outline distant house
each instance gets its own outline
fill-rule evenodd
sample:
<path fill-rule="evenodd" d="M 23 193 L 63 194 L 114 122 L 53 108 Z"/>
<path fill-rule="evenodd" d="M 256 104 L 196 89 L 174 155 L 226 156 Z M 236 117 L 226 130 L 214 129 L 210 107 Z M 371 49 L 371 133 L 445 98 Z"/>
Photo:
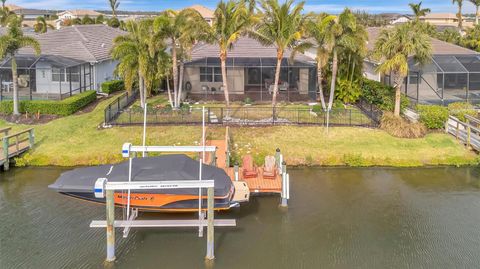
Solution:
<path fill-rule="evenodd" d="M 211 25 L 213 23 L 214 15 L 214 11 L 204 6 L 200 5 L 194 5 L 189 7 L 187 7 L 193 9 L 199 12 L 204 19 Z"/>
<path fill-rule="evenodd" d="M 432 61 L 423 66 L 410 59 L 409 66 L 410 73 L 403 83 L 402 87 L 405 95 L 409 97 L 412 102 L 419 103 L 446 104 L 451 102 L 462 101 L 468 101 L 476 103 L 480 103 L 480 54 L 474 51 L 449 43 L 432 38 Z M 393 82 L 390 75 L 382 75 L 375 71 L 380 63 L 372 59 L 366 59 L 364 63 L 364 76 L 370 79 L 382 82 L 393 86 Z M 367 46 L 369 50 L 373 50 L 375 42 L 380 34 L 381 28 L 368 28 L 369 40 Z"/>
<path fill-rule="evenodd" d="M 33 21 L 37 19 L 39 17 L 43 17 L 48 20 L 55 15 L 56 15 L 57 11 L 50 10 L 34 9 L 19 8 L 12 11 L 19 16 L 23 16 L 23 20 L 26 21 Z"/>
<path fill-rule="evenodd" d="M 276 54 L 276 48 L 272 46 L 264 46 L 257 41 L 247 37 L 241 37 L 228 53 L 227 64 L 227 83 L 232 100 L 243 100 L 247 97 L 256 100 L 270 101 L 275 77 L 275 68 L 277 63 Z M 185 64 L 185 73 L 183 82 L 184 88 L 192 99 L 208 99 L 222 100 L 223 96 L 221 66 L 219 56 L 219 46 L 199 42 L 192 50 L 191 61 Z M 287 50 L 282 61 L 279 85 L 279 100 L 304 100 L 315 96 L 316 83 L 315 60 L 303 54 L 297 54 L 293 62 L 289 61 L 291 52 Z"/>
<path fill-rule="evenodd" d="M 36 57 L 31 49 L 21 49 L 17 56 L 19 80 L 19 96 L 24 99 L 61 99 L 90 89 L 99 90 L 102 82 L 113 79 L 113 73 L 117 63 L 111 58 L 110 54 L 114 38 L 125 33 L 121 30 L 104 25 L 73 25 L 59 30 L 37 35 L 31 34 L 40 42 L 42 54 Z M 12 97 L 11 87 L 12 83 L 10 57 L 0 61 L 0 99 L 7 99 Z M 2 29 L 0 33 L 6 30 Z"/>
<path fill-rule="evenodd" d="M 420 21 L 427 22 L 436 26 L 457 26 L 459 21 L 457 14 L 453 13 L 430 13 L 426 15 L 421 17 L 420 16 Z M 473 26 L 473 25 L 472 21 L 468 20 L 466 16 L 462 16 L 463 21 L 463 25 L 468 27 Z"/>
<path fill-rule="evenodd" d="M 93 10 L 76 9 L 74 10 L 68 10 L 61 12 L 57 13 L 58 18 L 55 22 L 58 30 L 60 28 L 62 23 L 66 20 L 68 20 L 81 19 L 87 16 L 93 19 L 94 19 L 101 15 L 103 16 L 103 14 Z"/>
<path fill-rule="evenodd" d="M 406 15 L 402 15 L 395 18 L 390 21 L 391 26 L 392 25 L 394 25 L 406 23 L 412 20 L 410 16 Z"/>

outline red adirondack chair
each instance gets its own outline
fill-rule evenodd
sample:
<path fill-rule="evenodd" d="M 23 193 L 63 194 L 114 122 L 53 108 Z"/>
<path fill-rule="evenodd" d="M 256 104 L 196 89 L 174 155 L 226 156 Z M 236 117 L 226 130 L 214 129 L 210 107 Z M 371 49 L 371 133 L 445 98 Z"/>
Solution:
<path fill-rule="evenodd" d="M 243 167 L 243 177 L 246 178 L 253 178 L 258 176 L 257 167 L 254 165 L 252 156 L 250 155 L 245 155 L 243 158 L 242 169 Z"/>
<path fill-rule="evenodd" d="M 265 158 L 265 162 L 263 170 L 263 178 L 271 179 L 275 179 L 275 178 L 277 174 L 277 170 L 275 157 L 271 156 L 266 156 Z"/>

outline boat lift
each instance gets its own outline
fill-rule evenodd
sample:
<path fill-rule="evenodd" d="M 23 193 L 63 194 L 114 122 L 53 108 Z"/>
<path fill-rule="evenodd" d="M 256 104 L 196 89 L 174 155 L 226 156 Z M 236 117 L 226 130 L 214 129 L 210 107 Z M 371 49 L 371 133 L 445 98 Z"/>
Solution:
<path fill-rule="evenodd" d="M 206 260 L 214 260 L 214 226 L 218 226 L 229 227 L 236 226 L 236 219 L 230 219 L 214 220 L 214 180 L 203 180 L 202 175 L 202 167 L 206 151 L 215 155 L 216 146 L 205 146 L 205 124 L 203 124 L 202 139 L 202 146 L 145 146 L 146 126 L 146 114 L 145 116 L 143 142 L 143 146 L 134 146 L 129 143 L 125 143 L 122 148 L 122 156 L 129 159 L 128 182 L 109 182 L 107 178 L 100 178 L 96 180 L 94 193 L 96 198 L 106 198 L 106 221 L 91 221 L 90 228 L 106 228 L 107 236 L 107 255 L 106 262 L 113 262 L 115 259 L 115 228 L 124 228 L 123 237 L 127 238 L 131 228 L 164 227 L 198 227 L 199 237 L 203 236 L 204 227 L 207 226 L 207 243 Z M 185 189 L 191 189 L 194 188 L 199 188 L 198 215 L 198 220 L 136 220 L 138 213 L 137 209 L 130 210 L 130 196 L 131 190 Z M 149 152 L 166 153 L 180 152 L 187 153 L 202 153 L 199 163 L 199 180 L 161 181 L 132 181 L 132 166 L 135 158 L 140 151 L 144 158 Z M 126 220 L 119 221 L 115 220 L 115 212 L 114 191 L 127 191 Z M 207 220 L 205 220 L 202 204 L 202 189 L 207 189 Z M 203 109 L 203 123 L 205 119 L 205 109 Z"/>

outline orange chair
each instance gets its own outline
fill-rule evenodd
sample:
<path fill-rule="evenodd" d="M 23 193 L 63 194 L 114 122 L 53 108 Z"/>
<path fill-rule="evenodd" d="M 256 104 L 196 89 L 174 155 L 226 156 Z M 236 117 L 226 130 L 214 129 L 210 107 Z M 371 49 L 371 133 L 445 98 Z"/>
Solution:
<path fill-rule="evenodd" d="M 277 170 L 275 157 L 271 156 L 266 156 L 265 158 L 265 162 L 263 170 L 263 178 L 271 179 L 275 179 L 275 178 L 277 174 Z"/>
<path fill-rule="evenodd" d="M 243 178 L 254 178 L 258 176 L 257 167 L 254 165 L 252 156 L 250 155 L 245 155 L 243 158 L 242 169 L 243 167 Z"/>

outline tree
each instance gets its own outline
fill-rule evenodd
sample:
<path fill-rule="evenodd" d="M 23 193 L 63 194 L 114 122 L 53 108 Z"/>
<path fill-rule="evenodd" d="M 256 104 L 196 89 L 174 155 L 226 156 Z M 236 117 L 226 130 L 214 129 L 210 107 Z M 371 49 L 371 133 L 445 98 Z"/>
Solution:
<path fill-rule="evenodd" d="M 415 21 L 419 21 L 420 17 L 424 16 L 431 12 L 431 9 L 427 8 L 422 8 L 422 2 L 421 0 L 418 4 L 412 3 L 409 4 L 410 8 L 411 8 L 413 13 L 415 17 Z"/>
<path fill-rule="evenodd" d="M 395 100 L 394 115 L 400 117 L 401 86 L 409 71 L 408 59 L 411 57 L 419 64 L 424 64 L 431 59 L 432 50 L 431 39 L 425 32 L 419 31 L 413 23 L 408 23 L 391 29 L 386 29 L 381 32 L 375 44 L 374 53 L 374 58 L 382 62 L 376 70 L 383 74 L 392 74 L 394 82 L 395 94 Z"/>
<path fill-rule="evenodd" d="M 93 20 L 90 16 L 86 15 L 82 18 L 81 23 L 83 25 L 95 24 L 94 18 Z"/>
<path fill-rule="evenodd" d="M 32 37 L 24 35 L 20 27 L 21 22 L 18 18 L 10 23 L 8 29 L 7 34 L 0 37 L 0 57 L 3 59 L 10 57 L 12 73 L 13 91 L 13 115 L 19 115 L 18 84 L 17 66 L 16 57 L 17 52 L 22 48 L 26 47 L 30 47 L 34 49 L 36 55 L 39 55 L 41 51 L 40 45 L 37 40 Z"/>
<path fill-rule="evenodd" d="M 6 0 L 1 0 L 2 2 L 2 9 L 5 9 L 6 5 L 5 7 Z"/>
<path fill-rule="evenodd" d="M 302 51 L 312 45 L 303 41 L 303 35 L 306 29 L 306 17 L 302 14 L 305 2 L 301 2 L 294 6 L 294 0 L 289 0 L 280 5 L 277 0 L 265 0 L 260 3 L 260 9 L 262 18 L 260 24 L 250 34 L 264 45 L 272 45 L 276 47 L 277 53 L 277 60 L 272 99 L 272 106 L 276 107 L 276 100 L 278 92 L 278 87 L 281 65 L 286 50 L 289 49 L 292 51 L 292 60 L 296 52 Z"/>
<path fill-rule="evenodd" d="M 480 9 L 480 0 L 468 0 L 476 7 L 475 20 L 475 24 L 478 25 L 479 25 Z"/>
<path fill-rule="evenodd" d="M 463 0 L 452 0 L 453 5 L 454 4 L 457 3 L 458 7 L 458 11 L 457 15 L 458 21 L 458 26 L 460 30 L 463 29 L 463 16 L 462 14 Z"/>
<path fill-rule="evenodd" d="M 113 17 L 116 17 L 116 12 L 120 4 L 120 1 L 118 0 L 109 0 L 109 2 L 112 12 Z"/>
<path fill-rule="evenodd" d="M 100 15 L 96 17 L 95 20 L 95 24 L 103 24 L 105 20 L 104 16 L 102 15 Z"/>
<path fill-rule="evenodd" d="M 156 36 L 153 31 L 153 20 L 148 19 L 138 22 L 130 21 L 126 23 L 126 27 L 128 34 L 116 37 L 114 41 L 114 46 L 112 50 L 112 57 L 120 61 L 117 67 L 116 72 L 123 77 L 127 90 L 131 90 L 135 82 L 138 81 L 140 95 L 141 105 L 144 109 L 146 97 L 152 92 L 158 77 L 158 69 L 159 61 L 163 61 L 168 56 L 165 52 L 166 47 L 163 41 Z"/>
<path fill-rule="evenodd" d="M 460 45 L 476 51 L 480 53 L 480 25 L 476 25 L 475 27 L 468 28 L 464 37 L 461 37 L 460 41 Z"/>
<path fill-rule="evenodd" d="M 35 32 L 40 33 L 46 33 L 48 30 L 48 28 L 53 29 L 54 29 L 54 26 L 50 24 L 48 24 L 45 18 L 46 17 L 40 16 L 36 18 L 36 23 L 34 26 L 34 28 Z"/>
<path fill-rule="evenodd" d="M 199 12 L 193 9 L 185 9 L 180 12 L 172 10 L 165 11 L 154 20 L 154 31 L 160 39 L 168 39 L 172 45 L 171 46 L 171 56 L 172 64 L 171 64 L 174 89 L 174 96 L 172 106 L 177 108 L 180 106 L 183 84 L 183 65 L 185 60 L 189 58 L 191 48 L 200 37 L 201 33 L 208 27 L 208 25 Z M 180 79 L 178 72 L 178 65 L 180 62 Z"/>
<path fill-rule="evenodd" d="M 14 12 L 10 11 L 8 7 L 5 7 L 0 10 L 0 26 L 5 27 L 9 25 L 11 21 L 17 22 L 15 23 L 21 23 L 21 18 L 18 17 Z M 20 19 L 20 22 L 19 21 Z"/>
<path fill-rule="evenodd" d="M 121 21 L 117 19 L 119 18 L 114 17 L 112 18 L 111 19 L 107 21 L 108 26 L 115 28 L 119 28 L 121 25 Z"/>
<path fill-rule="evenodd" d="M 244 0 L 238 2 L 234 0 L 229 0 L 228 2 L 220 1 L 217 6 L 214 12 L 214 21 L 211 27 L 209 24 L 205 31 L 206 35 L 204 39 L 213 44 L 218 44 L 219 48 L 219 55 L 221 63 L 222 81 L 222 86 L 224 93 L 226 105 L 228 108 L 230 106 L 229 95 L 229 90 L 227 80 L 226 62 L 228 55 L 228 50 L 231 49 L 240 36 L 245 32 L 246 28 L 249 24 L 250 20 L 248 8 Z"/>

